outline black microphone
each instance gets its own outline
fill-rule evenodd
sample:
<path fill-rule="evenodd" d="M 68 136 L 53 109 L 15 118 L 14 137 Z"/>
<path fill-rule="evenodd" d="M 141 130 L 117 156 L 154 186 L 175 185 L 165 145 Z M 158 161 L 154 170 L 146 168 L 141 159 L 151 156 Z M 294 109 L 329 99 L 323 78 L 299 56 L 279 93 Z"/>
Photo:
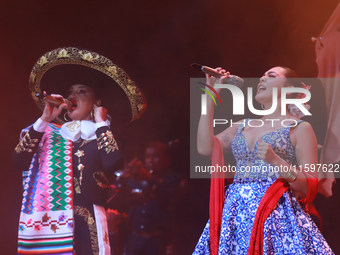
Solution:
<path fill-rule="evenodd" d="M 220 78 L 226 75 L 219 72 L 212 68 L 207 66 L 203 66 L 199 64 L 195 63 L 191 64 L 192 67 L 198 68 L 203 72 L 212 76 L 217 77 L 215 78 Z M 243 86 L 244 82 L 245 81 L 241 78 L 235 75 L 229 75 L 227 79 L 226 78 L 224 83 L 234 85 L 240 88 Z"/>

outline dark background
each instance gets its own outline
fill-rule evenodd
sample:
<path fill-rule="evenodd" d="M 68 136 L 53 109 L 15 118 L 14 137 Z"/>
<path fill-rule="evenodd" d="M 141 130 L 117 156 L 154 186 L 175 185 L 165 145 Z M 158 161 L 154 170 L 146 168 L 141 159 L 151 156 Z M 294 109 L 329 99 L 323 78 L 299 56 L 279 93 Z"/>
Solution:
<path fill-rule="evenodd" d="M 1 197 L 0 254 L 16 254 L 16 248 L 18 221 L 21 201 L 21 173 L 12 167 L 11 154 L 17 143 L 20 130 L 34 122 L 41 114 L 31 98 L 28 88 L 28 80 L 31 69 L 39 57 L 46 52 L 56 48 L 71 46 L 93 50 L 111 59 L 126 71 L 142 89 L 148 99 L 148 109 L 141 118 L 125 128 L 117 132 L 127 158 L 141 157 L 142 144 L 151 139 L 161 139 L 167 141 L 180 138 L 181 143 L 177 150 L 179 171 L 189 176 L 189 93 L 190 77 L 199 77 L 203 75 L 190 67 L 192 61 L 215 67 L 222 66 L 234 74 L 244 77 L 259 77 L 268 69 L 276 65 L 289 66 L 303 77 L 317 77 L 314 46 L 311 37 L 318 36 L 338 3 L 337 0 L 318 1 L 314 0 L 255 1 L 237 0 L 229 1 L 225 0 L 149 1 L 51 1 L 33 0 L 35 1 L 0 1 L 0 85 L 2 98 L 0 116 L 1 152 L 0 190 Z M 190 219 L 184 227 L 187 239 L 183 243 L 182 254 L 191 254 L 208 217 L 208 204 L 209 180 L 190 180 L 192 198 L 187 211 L 183 211 Z M 339 220 L 330 222 L 329 218 L 340 210 L 337 197 L 330 198 L 318 197 L 315 203 L 325 220 L 324 227 L 324 234 L 335 253 L 339 252 L 338 232 Z"/>

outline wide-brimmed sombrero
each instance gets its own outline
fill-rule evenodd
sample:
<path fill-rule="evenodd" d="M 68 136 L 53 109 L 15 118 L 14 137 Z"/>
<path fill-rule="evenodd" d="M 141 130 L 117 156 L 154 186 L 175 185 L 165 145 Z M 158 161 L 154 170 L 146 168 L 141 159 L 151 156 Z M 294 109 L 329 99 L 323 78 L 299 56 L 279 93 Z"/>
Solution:
<path fill-rule="evenodd" d="M 96 95 L 102 102 L 102 106 L 108 109 L 109 114 L 112 118 L 113 126 L 118 126 L 126 124 L 140 117 L 146 108 L 146 100 L 139 87 L 130 78 L 127 73 L 110 60 L 103 56 L 91 51 L 72 47 L 65 47 L 56 49 L 46 53 L 35 64 L 31 72 L 29 80 L 29 86 L 33 99 L 41 110 L 44 110 L 45 102 L 41 96 L 43 90 L 50 94 L 60 94 L 67 98 L 68 89 L 73 85 L 78 84 L 87 85 L 93 89 Z M 55 121 L 61 123 L 65 121 L 58 117 Z"/>

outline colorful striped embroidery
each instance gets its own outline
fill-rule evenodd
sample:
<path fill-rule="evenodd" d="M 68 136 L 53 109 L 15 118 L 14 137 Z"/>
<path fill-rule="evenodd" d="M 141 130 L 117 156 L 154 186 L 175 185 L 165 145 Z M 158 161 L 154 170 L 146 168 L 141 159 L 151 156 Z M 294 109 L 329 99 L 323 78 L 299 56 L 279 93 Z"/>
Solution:
<path fill-rule="evenodd" d="M 38 150 L 34 156 L 24 184 L 24 193 L 19 226 L 19 233 L 18 254 L 73 254 L 73 193 L 72 178 L 73 174 L 72 169 L 72 142 L 62 138 L 59 132 L 59 127 L 54 125 L 49 125 L 39 145 Z"/>

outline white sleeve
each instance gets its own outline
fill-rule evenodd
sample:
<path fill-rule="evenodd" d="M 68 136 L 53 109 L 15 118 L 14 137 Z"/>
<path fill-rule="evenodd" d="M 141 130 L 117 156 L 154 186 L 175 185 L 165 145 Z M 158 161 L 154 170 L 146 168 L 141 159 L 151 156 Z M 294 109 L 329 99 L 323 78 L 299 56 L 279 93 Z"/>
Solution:
<path fill-rule="evenodd" d="M 96 123 L 95 124 L 96 129 L 97 129 L 104 126 L 108 126 L 109 128 L 109 125 L 107 121 L 105 121 Z"/>
<path fill-rule="evenodd" d="M 49 122 L 43 121 L 40 117 L 33 125 L 33 129 L 38 132 L 42 132 L 41 133 L 45 132 L 46 129 L 49 124 Z"/>

